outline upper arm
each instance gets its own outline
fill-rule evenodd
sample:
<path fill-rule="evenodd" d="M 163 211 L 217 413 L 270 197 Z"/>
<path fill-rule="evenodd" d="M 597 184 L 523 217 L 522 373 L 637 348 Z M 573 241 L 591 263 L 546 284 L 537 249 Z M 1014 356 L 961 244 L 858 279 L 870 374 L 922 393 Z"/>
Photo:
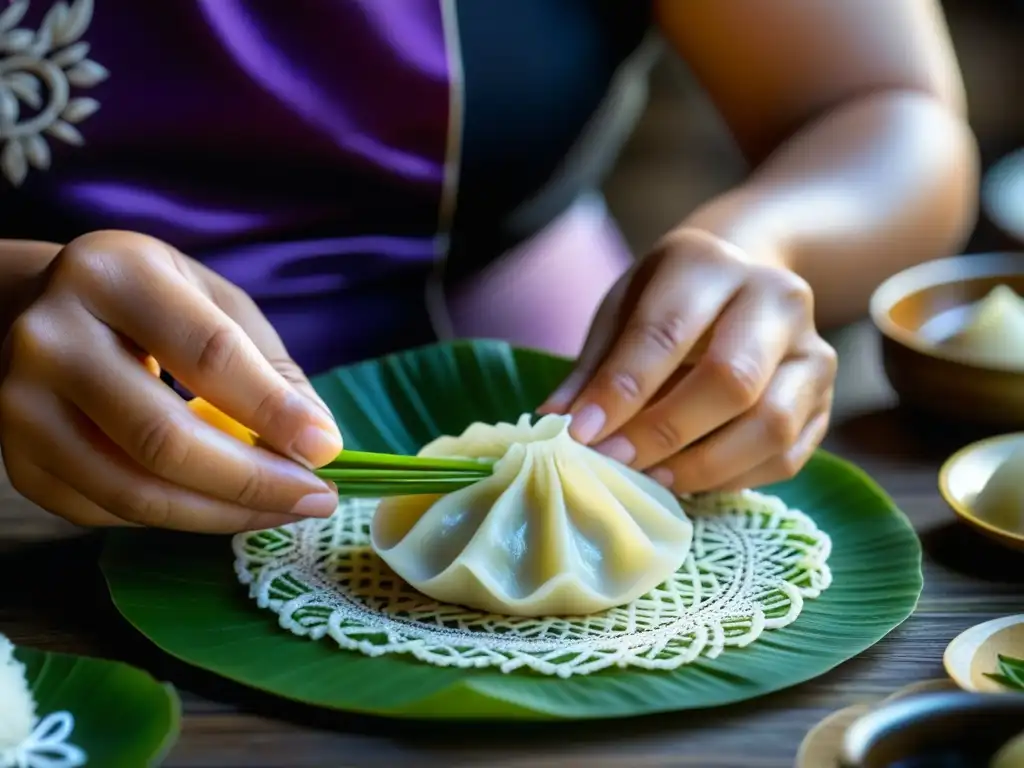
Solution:
<path fill-rule="evenodd" d="M 656 13 L 663 34 L 703 84 L 747 156 L 757 162 L 802 125 L 850 99 L 887 89 L 908 90 L 929 93 L 963 116 L 966 111 L 964 89 L 943 14 L 936 0 L 656 0 Z"/>

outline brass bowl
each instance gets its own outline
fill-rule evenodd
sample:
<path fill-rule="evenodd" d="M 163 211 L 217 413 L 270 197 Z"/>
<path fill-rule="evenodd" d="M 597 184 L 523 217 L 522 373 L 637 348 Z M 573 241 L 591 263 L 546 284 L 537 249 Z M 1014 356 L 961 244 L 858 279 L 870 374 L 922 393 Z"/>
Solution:
<path fill-rule="evenodd" d="M 1011 548 L 1024 551 L 1024 533 L 1000 527 L 978 515 L 974 508 L 974 500 L 1000 464 L 1015 450 L 1024 446 L 1024 433 L 1015 433 L 985 439 L 971 444 L 959 450 L 943 463 L 939 473 L 939 491 L 945 501 L 960 519 L 990 539 Z"/>
<path fill-rule="evenodd" d="M 886 377 L 904 405 L 950 421 L 990 426 L 1024 428 L 1024 368 L 998 367 L 976 363 L 940 346 L 941 342 L 957 331 L 966 319 L 971 304 L 982 299 L 996 286 L 1004 284 L 1024 296 L 1024 253 L 994 253 L 960 256 L 923 263 L 892 276 L 876 289 L 870 303 L 871 319 L 882 335 L 882 356 Z"/>

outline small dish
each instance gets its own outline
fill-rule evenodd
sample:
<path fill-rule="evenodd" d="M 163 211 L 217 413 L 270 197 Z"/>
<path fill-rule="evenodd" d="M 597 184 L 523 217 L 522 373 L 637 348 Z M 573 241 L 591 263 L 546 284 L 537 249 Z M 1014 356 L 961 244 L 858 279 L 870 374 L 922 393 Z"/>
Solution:
<path fill-rule="evenodd" d="M 943 665 L 950 678 L 965 691 L 983 693 L 1007 693 L 1008 689 L 985 675 L 998 672 L 1000 655 L 1024 659 L 1024 613 L 993 620 L 971 627 L 952 640 L 944 652 Z M 1024 730 L 1024 719 L 1020 726 Z"/>
<path fill-rule="evenodd" d="M 999 751 L 990 764 L 989 768 L 1021 768 L 1024 764 L 1024 729 L 1020 734 L 1005 744 Z"/>
<path fill-rule="evenodd" d="M 981 198 L 985 213 L 995 226 L 1005 234 L 1018 241 L 1024 242 L 1024 149 L 1019 149 L 1009 153 L 997 161 L 985 175 L 982 183 Z"/>
<path fill-rule="evenodd" d="M 1024 253 L 1010 252 L 959 256 L 923 263 L 893 275 L 876 289 L 870 303 L 871 319 L 882 335 L 882 359 L 887 378 L 903 404 L 949 420 L 967 423 L 1024 428 L 1024 368 L 996 367 L 974 363 L 941 346 L 942 342 L 958 330 L 966 320 L 971 306 L 1000 284 L 1007 285 L 1019 294 L 1024 294 Z"/>
<path fill-rule="evenodd" d="M 960 692 L 922 694 L 896 700 L 870 711 L 850 726 L 845 733 L 839 764 L 845 768 L 908 768 L 915 766 L 968 766 L 978 768 L 985 766 L 1004 745 L 1019 734 L 1024 720 L 1024 696 L 1008 696 Z"/>
<path fill-rule="evenodd" d="M 832 713 L 810 729 L 800 746 L 794 768 L 820 768 L 837 765 L 846 730 L 855 722 L 874 708 L 902 698 L 929 692 L 957 690 L 952 681 L 944 678 L 911 684 L 895 692 L 879 702 L 867 704 L 855 704 Z"/>
<path fill-rule="evenodd" d="M 1024 447 L 1024 432 L 988 438 L 971 444 L 959 450 L 946 460 L 940 469 L 938 483 L 940 493 L 946 502 L 960 519 L 994 541 L 1011 548 L 1024 551 L 1024 533 L 999 527 L 978 515 L 974 508 L 974 501 L 995 470 L 1015 449 Z"/>

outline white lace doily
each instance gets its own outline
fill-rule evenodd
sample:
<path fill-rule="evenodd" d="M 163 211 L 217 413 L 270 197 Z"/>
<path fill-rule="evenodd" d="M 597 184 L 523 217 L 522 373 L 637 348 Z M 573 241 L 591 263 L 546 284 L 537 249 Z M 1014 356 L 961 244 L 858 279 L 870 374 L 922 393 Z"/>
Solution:
<path fill-rule="evenodd" d="M 670 671 L 703 656 L 714 658 L 726 647 L 746 647 L 768 629 L 782 628 L 796 620 L 806 599 L 818 597 L 832 582 L 827 560 L 832 542 L 805 513 L 787 508 L 780 499 L 748 491 L 737 494 L 711 495 L 683 501 L 696 526 L 691 554 L 673 578 L 634 602 L 590 616 L 533 618 L 497 616 L 434 601 L 418 593 L 393 574 L 370 547 L 369 525 L 377 500 L 346 500 L 329 520 L 311 519 L 270 530 L 240 534 L 233 539 L 236 573 L 258 605 L 277 613 L 282 628 L 317 641 L 327 634 L 343 649 L 368 655 L 405 654 L 438 667 L 495 668 L 507 673 L 522 669 L 568 678 L 616 666 Z"/>
<path fill-rule="evenodd" d="M 85 753 L 68 741 L 74 728 L 74 716 L 65 711 L 51 713 L 42 718 L 37 718 L 35 701 L 25 675 L 25 666 L 14 657 L 14 647 L 4 635 L 0 634 L 0 768 L 78 768 L 86 763 Z"/>
<path fill-rule="evenodd" d="M 68 741 L 74 728 L 74 717 L 68 712 L 62 711 L 50 714 L 38 721 L 30 736 L 26 740 L 11 748 L 0 751 L 0 768 L 78 768 L 87 764 L 86 755 L 82 750 Z"/>

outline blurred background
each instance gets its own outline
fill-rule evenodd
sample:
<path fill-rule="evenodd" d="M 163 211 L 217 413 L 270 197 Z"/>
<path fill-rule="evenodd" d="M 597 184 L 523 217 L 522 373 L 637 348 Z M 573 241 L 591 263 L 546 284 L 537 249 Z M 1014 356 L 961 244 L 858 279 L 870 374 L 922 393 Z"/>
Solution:
<path fill-rule="evenodd" d="M 742 178 L 747 168 L 702 90 L 679 61 L 667 52 L 652 73 L 649 107 L 604 191 L 634 251 L 641 254 L 653 241 L 702 202 Z M 1024 146 L 1024 0 L 945 0 L 944 6 L 966 84 L 972 125 L 979 140 L 986 172 L 1008 154 Z M 981 220 L 965 251 L 982 251 L 1021 246 L 997 226 L 983 208 Z M 1024 196 L 1024 162 L 1019 190 Z M 1024 198 L 1018 206 L 1024 219 Z M 1008 185 L 1006 194 L 1013 194 L 1014 185 Z"/>

